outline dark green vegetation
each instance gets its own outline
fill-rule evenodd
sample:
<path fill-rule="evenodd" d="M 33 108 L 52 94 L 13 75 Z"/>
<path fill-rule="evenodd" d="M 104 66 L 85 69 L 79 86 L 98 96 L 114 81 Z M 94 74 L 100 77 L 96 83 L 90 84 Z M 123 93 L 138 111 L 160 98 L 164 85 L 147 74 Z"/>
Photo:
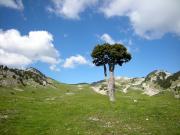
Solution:
<path fill-rule="evenodd" d="M 180 134 L 180 100 L 174 98 L 173 93 L 168 92 L 161 92 L 160 94 L 150 97 L 142 94 L 138 91 L 133 90 L 125 94 L 117 91 L 116 96 L 116 102 L 110 103 L 107 97 L 93 92 L 89 85 L 80 85 L 82 86 L 61 84 L 56 83 L 55 87 L 45 86 L 47 87 L 40 86 L 36 88 L 31 86 L 15 88 L 8 88 L 0 87 L 0 134 L 5 135 L 79 135 L 77 134 L 84 135 L 131 135 L 176 135 Z"/>
<path fill-rule="evenodd" d="M 95 48 L 93 50 L 91 55 L 93 59 L 93 63 L 97 66 L 102 66 L 108 64 L 109 68 L 109 70 L 113 70 L 110 68 L 112 68 L 116 65 L 118 65 L 122 66 L 122 64 L 131 60 L 131 56 L 127 51 L 127 50 L 124 45 L 119 44 L 115 44 L 111 45 L 107 43 L 104 44 L 95 46 Z"/>
<path fill-rule="evenodd" d="M 168 76 L 166 74 L 164 71 L 158 71 L 160 72 L 157 74 L 155 73 L 158 72 L 157 70 L 156 70 L 152 72 L 147 75 L 145 79 L 145 82 L 150 81 L 153 76 L 157 76 L 155 81 L 153 82 L 158 85 L 162 88 L 164 89 L 168 89 L 168 88 L 172 87 L 173 83 L 177 81 L 177 83 L 174 87 L 174 88 L 177 87 L 176 89 L 179 89 L 179 86 L 176 85 L 179 83 L 180 77 L 180 71 L 177 72 Z"/>
<path fill-rule="evenodd" d="M 163 88 L 167 88 L 170 87 L 172 82 L 178 80 L 179 77 L 180 79 L 180 71 L 173 74 L 173 75 L 168 77 L 161 85 Z"/>

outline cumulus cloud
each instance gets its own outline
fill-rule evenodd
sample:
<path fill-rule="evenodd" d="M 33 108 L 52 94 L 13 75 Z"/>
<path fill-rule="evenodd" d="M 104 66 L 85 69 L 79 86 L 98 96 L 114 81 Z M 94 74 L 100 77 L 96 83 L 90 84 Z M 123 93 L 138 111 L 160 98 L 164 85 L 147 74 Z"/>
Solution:
<path fill-rule="evenodd" d="M 92 6 L 93 5 L 97 2 L 99 1 L 97 0 L 51 0 L 53 4 L 54 5 L 49 7 L 46 9 L 50 12 L 52 12 L 56 14 L 64 17 L 68 19 L 78 19 L 80 18 L 79 15 L 81 13 L 88 7 Z"/>
<path fill-rule="evenodd" d="M 129 52 L 132 51 L 136 51 L 134 50 L 138 48 L 136 48 L 134 49 L 133 45 L 132 47 L 133 43 L 131 39 L 116 40 L 111 37 L 113 36 L 108 35 L 110 34 L 105 33 L 100 36 L 97 37 L 102 41 L 106 43 L 112 44 L 119 43 L 125 45 Z"/>
<path fill-rule="evenodd" d="M 116 40 L 112 38 L 112 36 L 107 33 L 102 34 L 101 36 L 97 36 L 101 39 L 100 40 L 106 43 L 113 44 L 118 43 L 123 44 L 127 44 L 128 43 L 127 40 Z M 132 42 L 131 41 L 131 43 L 132 43 Z"/>
<path fill-rule="evenodd" d="M 19 10 L 23 10 L 24 6 L 23 5 L 22 0 L 0 0 L 0 6 L 2 6 L 14 9 Z"/>
<path fill-rule="evenodd" d="M 46 63 L 50 65 L 54 65 L 54 70 L 56 66 L 60 61 L 59 56 L 59 53 L 55 48 L 52 42 L 53 42 L 53 37 L 49 32 L 45 31 L 31 31 L 26 35 L 21 35 L 19 31 L 15 29 L 11 29 L 9 30 L 5 30 L 7 31 L 0 30 L 0 64 L 6 65 L 8 66 L 22 68 L 28 66 L 28 65 L 38 61 Z"/>
<path fill-rule="evenodd" d="M 80 55 L 75 55 L 77 56 L 72 56 L 68 58 L 66 58 L 64 64 L 62 66 L 65 68 L 73 68 L 79 65 L 89 65 L 89 64 L 88 60 L 84 57 Z"/>
<path fill-rule="evenodd" d="M 124 16 L 128 17 L 131 25 L 134 30 L 135 33 L 140 36 L 147 39 L 156 39 L 160 38 L 167 33 L 172 33 L 177 35 L 180 36 L 180 10 L 179 6 L 180 4 L 180 0 L 152 0 L 154 1 L 148 0 L 51 0 L 53 5 L 48 7 L 48 11 L 64 17 L 70 19 L 79 19 L 80 17 L 80 13 L 84 12 L 87 8 L 94 6 L 96 7 L 96 9 L 105 14 L 106 17 L 108 18 L 116 16 Z"/>
<path fill-rule="evenodd" d="M 161 0 L 157 0 L 153 1 L 149 0 L 110 0 L 103 3 L 103 6 L 100 7 L 101 12 L 103 12 L 109 19 L 109 17 L 118 16 L 125 16 L 129 17 L 129 19 L 136 34 L 147 39 L 154 39 L 162 37 L 164 34 L 169 33 L 174 33 L 180 36 L 180 10 L 179 6 L 180 4 L 180 0 L 165 0 L 167 1 Z"/>
<path fill-rule="evenodd" d="M 100 39 L 105 42 L 110 44 L 114 44 L 116 41 L 113 39 L 112 38 L 109 34 L 105 33 L 101 36 L 100 35 Z"/>

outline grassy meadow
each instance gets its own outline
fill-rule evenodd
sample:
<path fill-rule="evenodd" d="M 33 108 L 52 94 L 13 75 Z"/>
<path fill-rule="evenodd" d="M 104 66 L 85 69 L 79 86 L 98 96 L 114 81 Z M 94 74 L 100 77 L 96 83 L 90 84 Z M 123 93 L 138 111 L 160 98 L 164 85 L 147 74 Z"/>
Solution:
<path fill-rule="evenodd" d="M 133 90 L 126 94 L 119 91 L 116 92 L 116 103 L 110 103 L 107 97 L 96 93 L 91 89 L 89 85 L 82 85 L 82 87 L 78 87 L 77 85 L 56 84 L 56 87 L 36 87 L 38 88 L 30 87 L 8 88 L 0 87 L 0 134 L 3 135 L 176 135 L 180 134 L 180 100 L 174 98 L 172 93 L 168 92 L 164 92 L 152 97 L 142 94 L 138 91 Z"/>

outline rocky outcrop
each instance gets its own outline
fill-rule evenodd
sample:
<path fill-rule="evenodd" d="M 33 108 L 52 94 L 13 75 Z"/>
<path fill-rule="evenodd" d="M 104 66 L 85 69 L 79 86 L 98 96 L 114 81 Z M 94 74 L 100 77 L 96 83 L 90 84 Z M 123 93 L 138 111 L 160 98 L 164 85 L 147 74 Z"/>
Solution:
<path fill-rule="evenodd" d="M 48 78 L 42 73 L 38 70 L 34 68 L 21 69 L 9 68 L 6 66 L 1 65 L 0 68 L 0 86 L 9 86 L 7 87 L 22 85 L 24 86 L 29 85 L 35 86 L 40 85 L 45 86 L 51 84 L 52 79 Z"/>
<path fill-rule="evenodd" d="M 119 90 L 125 93 L 126 93 L 130 90 L 141 90 L 143 94 L 147 94 L 147 95 L 151 96 L 155 95 L 164 90 L 170 90 L 174 92 L 174 93 L 180 93 L 178 90 L 179 90 L 180 86 L 180 71 L 176 73 L 172 74 L 166 71 L 160 70 L 155 70 L 147 75 L 146 77 L 138 78 L 119 77 L 116 77 L 115 80 L 116 90 Z M 104 81 L 100 81 L 98 82 L 94 82 L 93 85 L 93 89 L 96 89 L 96 92 L 101 93 L 107 93 L 107 89 L 105 86 L 108 84 Z M 177 94 L 176 95 L 176 97 L 178 97 Z M 176 92 L 173 91 L 175 91 L 176 88 Z"/>

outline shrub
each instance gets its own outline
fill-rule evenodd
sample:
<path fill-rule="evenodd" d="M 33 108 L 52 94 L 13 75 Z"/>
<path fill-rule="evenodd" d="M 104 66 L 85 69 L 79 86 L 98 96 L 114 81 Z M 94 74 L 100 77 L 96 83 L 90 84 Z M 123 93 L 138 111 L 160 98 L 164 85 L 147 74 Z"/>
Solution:
<path fill-rule="evenodd" d="M 176 86 L 174 89 L 175 95 L 179 95 L 180 93 L 180 87 Z"/>
<path fill-rule="evenodd" d="M 16 79 L 16 76 L 15 75 L 11 76 L 15 79 Z"/>
<path fill-rule="evenodd" d="M 35 91 L 32 91 L 32 94 L 35 94 Z"/>
<path fill-rule="evenodd" d="M 15 92 L 11 91 L 10 93 L 11 95 L 15 95 Z"/>
<path fill-rule="evenodd" d="M 180 76 L 180 71 L 178 72 L 177 72 L 170 76 L 163 82 L 161 82 L 160 86 L 164 88 L 169 88 L 171 86 L 171 82 L 174 81 L 178 80 L 178 79 Z"/>

